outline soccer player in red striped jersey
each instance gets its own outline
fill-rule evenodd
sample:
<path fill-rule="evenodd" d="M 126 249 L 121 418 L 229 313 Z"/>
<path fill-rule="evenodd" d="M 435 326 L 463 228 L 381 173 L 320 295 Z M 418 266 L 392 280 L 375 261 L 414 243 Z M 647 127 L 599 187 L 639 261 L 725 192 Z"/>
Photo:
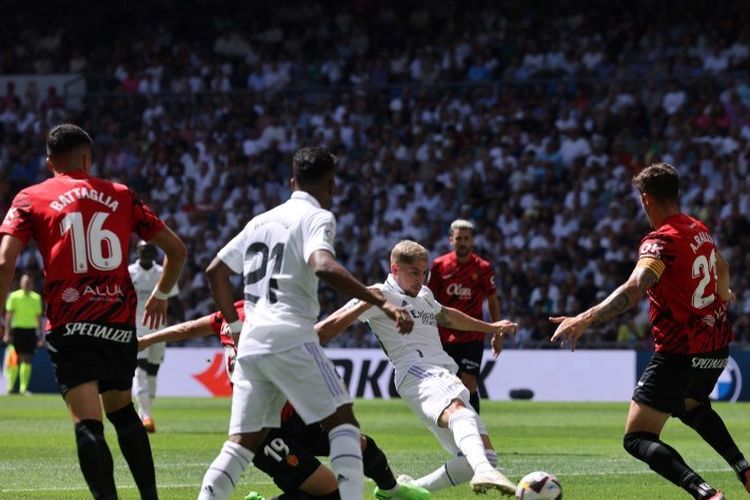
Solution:
<path fill-rule="evenodd" d="M 500 305 L 491 264 L 473 252 L 473 225 L 470 221 L 459 219 L 451 223 L 449 240 L 453 250 L 435 259 L 431 267 L 428 286 L 439 303 L 456 309 L 476 319 L 483 319 L 483 304 L 486 299 L 492 323 L 500 320 Z M 439 331 L 444 350 L 452 357 L 459 366 L 458 375 L 470 393 L 470 402 L 478 414 L 480 411 L 480 398 L 478 390 L 478 382 L 484 346 L 485 334 L 481 332 L 458 331 L 439 325 Z M 499 353 L 502 347 L 502 336 L 493 335 L 492 342 L 495 352 Z"/>
<path fill-rule="evenodd" d="M 644 169 L 634 177 L 633 183 L 640 195 L 641 203 L 653 230 L 642 239 L 635 268 L 628 280 L 600 303 L 574 317 L 551 318 L 558 326 L 552 338 L 575 346 L 577 339 L 592 324 L 609 320 L 634 307 L 648 294 L 650 305 L 650 318 L 656 349 L 634 392 L 625 429 L 624 447 L 633 456 L 647 463 L 653 470 L 689 493 L 696 499 L 724 500 L 723 493 L 708 485 L 683 459 L 675 449 L 660 440 L 660 433 L 669 417 L 676 417 L 693 429 L 729 463 L 746 489 L 750 493 L 750 466 L 732 438 L 720 416 L 711 406 L 709 395 L 728 362 L 728 347 L 733 337 L 726 306 L 734 299 L 729 284 L 729 268 L 704 223 L 681 212 L 679 206 L 679 179 L 674 167 L 665 163 L 657 163 Z"/>
<path fill-rule="evenodd" d="M 147 435 L 132 403 L 131 388 L 136 361 L 137 343 L 135 332 L 136 295 L 127 269 L 128 246 L 132 232 L 162 248 L 166 255 L 164 272 L 145 306 L 144 322 L 156 327 L 166 320 L 167 295 L 177 280 L 186 256 L 183 242 L 126 186 L 91 176 L 91 137 L 81 128 L 71 124 L 63 124 L 52 128 L 47 137 L 47 167 L 54 177 L 23 190 L 17 194 L 0 227 L 0 303 L 4 303 L 13 277 L 17 257 L 30 239 L 35 240 L 44 261 L 44 294 L 47 322 L 46 340 L 58 384 L 74 424 L 80 466 L 93 497 L 101 499 L 116 499 L 112 457 L 104 437 L 102 407 L 116 430 L 119 444 L 143 499 L 157 499 L 153 460 Z"/>

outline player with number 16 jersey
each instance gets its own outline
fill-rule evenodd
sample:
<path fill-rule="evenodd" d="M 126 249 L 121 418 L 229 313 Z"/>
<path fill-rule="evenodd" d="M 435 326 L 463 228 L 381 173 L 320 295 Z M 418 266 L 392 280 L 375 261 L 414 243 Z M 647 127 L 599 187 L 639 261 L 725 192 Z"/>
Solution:
<path fill-rule="evenodd" d="M 647 291 L 650 304 L 650 316 L 656 351 L 680 354 L 690 354 L 711 352 L 726 347 L 732 341 L 733 335 L 727 315 L 727 307 L 717 291 L 717 250 L 709 230 L 704 223 L 683 213 L 679 213 L 666 219 L 664 224 L 644 237 L 639 247 L 638 266 L 648 268 L 661 279 Z"/>
<path fill-rule="evenodd" d="M 165 225 L 127 186 L 110 181 L 93 177 L 80 170 L 74 170 L 22 190 L 15 198 L 0 228 L 0 233 L 13 235 L 25 244 L 32 238 L 36 241 L 44 262 L 45 279 L 44 296 L 47 306 L 48 331 L 66 324 L 81 325 L 80 332 L 61 332 L 62 335 L 73 334 L 92 336 L 116 336 L 118 332 L 109 332 L 90 327 L 86 323 L 134 325 L 137 299 L 129 274 L 127 257 L 130 235 L 133 231 L 145 240 L 151 240 Z"/>
<path fill-rule="evenodd" d="M 131 389 L 137 354 L 135 323 L 137 297 L 126 266 L 131 231 L 165 251 L 165 265 L 161 276 L 145 306 L 142 321 L 156 328 L 166 319 L 168 291 L 175 285 L 186 257 L 186 250 L 181 240 L 126 186 L 91 176 L 93 140 L 86 131 L 73 124 L 60 124 L 50 129 L 46 141 L 47 156 L 46 165 L 53 178 L 23 190 L 16 196 L 0 227 L 0 303 L 4 303 L 20 252 L 31 239 L 35 240 L 44 261 L 46 316 L 48 320 L 46 341 L 56 379 L 74 426 L 80 468 L 94 498 L 117 498 L 112 457 L 104 436 L 103 413 L 114 426 L 120 447 L 142 499 L 156 500 L 158 496 L 154 467 L 148 436 L 132 403 Z"/>

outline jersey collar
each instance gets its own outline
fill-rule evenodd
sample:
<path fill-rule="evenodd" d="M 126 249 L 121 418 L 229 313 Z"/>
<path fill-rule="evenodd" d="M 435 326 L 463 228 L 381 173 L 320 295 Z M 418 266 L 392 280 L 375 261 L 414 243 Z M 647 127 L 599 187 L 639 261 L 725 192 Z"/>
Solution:
<path fill-rule="evenodd" d="M 389 273 L 389 274 L 386 280 L 386 285 L 394 289 L 399 293 L 403 295 L 407 295 L 404 290 L 400 287 L 396 281 L 394 276 L 393 275 Z"/>
<path fill-rule="evenodd" d="M 292 192 L 290 199 L 298 199 L 303 200 L 308 202 L 317 208 L 321 208 L 321 206 L 317 199 L 310 194 L 304 191 L 297 190 L 297 191 Z"/>

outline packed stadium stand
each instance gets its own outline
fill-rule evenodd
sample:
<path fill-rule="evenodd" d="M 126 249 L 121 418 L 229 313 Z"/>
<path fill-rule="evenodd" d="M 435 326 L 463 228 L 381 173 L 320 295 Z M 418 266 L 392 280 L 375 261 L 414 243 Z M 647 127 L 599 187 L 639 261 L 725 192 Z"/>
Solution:
<path fill-rule="evenodd" d="M 553 328 L 548 315 L 579 312 L 612 291 L 632 270 L 640 237 L 649 230 L 629 180 L 640 167 L 661 159 L 675 165 L 684 180 L 682 206 L 711 226 L 730 267 L 737 303 L 731 310 L 738 340 L 750 342 L 750 30 L 750 3 L 739 1 L 685 4 L 675 1 L 569 1 L 537 3 L 507 1 L 337 2 L 215 2 L 175 0 L 83 3 L 68 3 L 67 12 L 4 2 L 4 29 L 0 34 L 0 75 L 8 80 L 0 92 L 0 203 L 3 214 L 16 191 L 46 177 L 42 137 L 52 124 L 71 120 L 92 133 L 95 141 L 95 174 L 124 181 L 142 195 L 189 245 L 189 260 L 181 279 L 182 298 L 189 318 L 209 313 L 213 305 L 203 271 L 215 253 L 250 217 L 284 200 L 289 193 L 291 153 L 301 145 L 321 144 L 337 154 L 339 191 L 333 210 L 338 215 L 338 258 L 364 282 L 382 282 L 392 244 L 406 237 L 422 242 L 434 257 L 447 250 L 448 224 L 458 216 L 475 221 L 477 251 L 494 264 L 503 313 L 522 325 L 510 348 L 548 347 Z M 587 337 L 581 347 L 648 347 L 646 302 L 643 307 Z M 79 96 L 67 88 L 28 86 L 18 93 L 12 75 L 78 73 L 87 91 Z M 375 346 L 373 335 L 363 326 L 336 340 L 343 346 Z M 331 289 L 321 292 L 323 315 L 342 304 Z M 40 261 L 32 249 L 26 251 L 18 267 L 38 272 Z"/>

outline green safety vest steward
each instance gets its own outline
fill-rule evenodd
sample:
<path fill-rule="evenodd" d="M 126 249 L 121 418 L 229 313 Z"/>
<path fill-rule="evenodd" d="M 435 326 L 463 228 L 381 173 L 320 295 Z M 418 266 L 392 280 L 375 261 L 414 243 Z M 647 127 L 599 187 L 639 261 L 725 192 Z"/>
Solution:
<path fill-rule="evenodd" d="M 9 294 L 5 307 L 7 311 L 12 313 L 11 323 L 10 328 L 36 329 L 39 325 L 38 319 L 42 312 L 42 302 L 41 297 L 38 293 L 31 291 L 27 293 L 21 288 Z"/>

